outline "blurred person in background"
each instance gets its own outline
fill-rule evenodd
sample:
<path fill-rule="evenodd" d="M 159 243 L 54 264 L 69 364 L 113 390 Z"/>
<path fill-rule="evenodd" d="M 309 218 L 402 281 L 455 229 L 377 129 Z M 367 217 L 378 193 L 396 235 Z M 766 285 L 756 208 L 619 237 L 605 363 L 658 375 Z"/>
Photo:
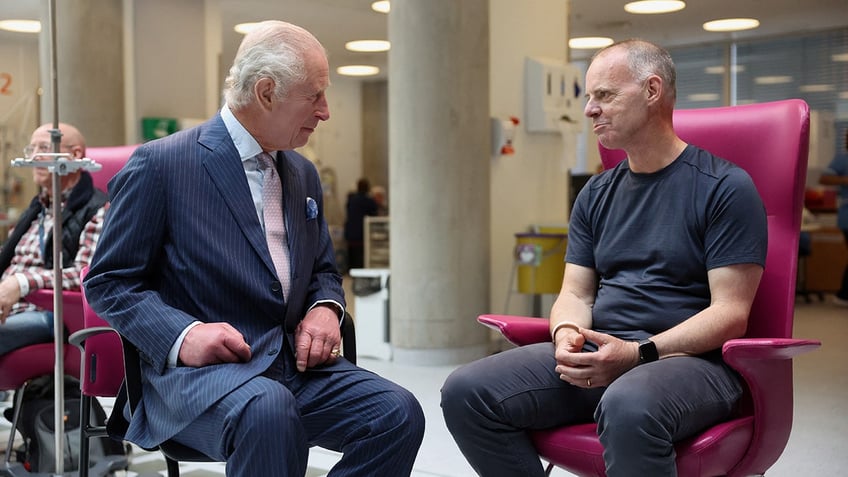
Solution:
<path fill-rule="evenodd" d="M 346 218 L 344 230 L 344 236 L 347 246 L 349 268 L 362 268 L 364 264 L 364 220 L 366 216 L 375 216 L 378 212 L 378 204 L 370 195 L 371 188 L 368 178 L 360 178 L 357 182 L 357 190 L 348 196 L 346 206 Z"/>
<path fill-rule="evenodd" d="M 848 247 L 848 129 L 846 129 L 845 136 L 844 150 L 836 155 L 828 166 L 823 172 L 820 178 L 820 183 L 824 185 L 838 186 L 837 219 L 837 226 L 843 233 L 845 240 L 846 247 Z M 836 293 L 833 299 L 833 304 L 843 307 L 848 307 L 848 264 L 846 264 L 840 288 Z"/>
<path fill-rule="evenodd" d="M 3 272 L 0 281 L 0 355 L 28 345 L 53 341 L 54 328 L 52 311 L 40 309 L 24 299 L 28 294 L 39 289 L 54 289 L 53 250 L 53 174 L 45 167 L 32 167 L 32 174 L 39 191 L 25 211 L 20 215 L 19 220 L 0 250 L 0 268 Z M 60 177 L 62 220 L 62 283 L 60 288 L 66 290 L 80 290 L 80 271 L 89 264 L 100 235 L 107 204 L 107 195 L 94 187 L 90 174 L 81 168 Z M 52 134 L 53 124 L 44 124 L 32 133 L 30 144 L 24 148 L 25 157 L 37 161 L 43 159 L 40 153 L 53 153 Z M 78 159 L 85 157 L 85 138 L 75 126 L 59 123 L 61 133 L 60 152 L 69 154 Z"/>

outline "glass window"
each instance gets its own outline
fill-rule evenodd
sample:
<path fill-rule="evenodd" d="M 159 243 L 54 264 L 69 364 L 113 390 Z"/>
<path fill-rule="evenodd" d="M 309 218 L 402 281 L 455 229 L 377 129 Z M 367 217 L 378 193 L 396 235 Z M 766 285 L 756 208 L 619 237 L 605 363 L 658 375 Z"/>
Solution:
<path fill-rule="evenodd" d="M 755 103 L 794 98 L 804 99 L 812 110 L 832 113 L 834 118 L 836 150 L 843 149 L 844 130 L 848 127 L 848 29 L 842 29 L 777 38 L 732 42 L 728 41 L 694 47 L 669 49 L 678 70 L 678 94 L 677 107 L 683 109 L 710 107 L 725 105 Z"/>
<path fill-rule="evenodd" d="M 724 74 L 729 64 L 726 52 L 728 46 L 720 44 L 709 46 L 700 46 L 670 51 L 674 60 L 677 71 L 677 108 L 686 109 L 722 106 L 728 104 L 726 89 L 728 77 Z"/>

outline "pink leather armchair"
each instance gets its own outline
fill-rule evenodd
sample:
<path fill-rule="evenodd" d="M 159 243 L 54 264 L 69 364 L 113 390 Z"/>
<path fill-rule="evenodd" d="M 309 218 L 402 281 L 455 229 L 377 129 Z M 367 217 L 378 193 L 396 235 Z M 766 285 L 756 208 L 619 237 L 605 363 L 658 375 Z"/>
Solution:
<path fill-rule="evenodd" d="M 768 218 L 769 246 L 765 271 L 752 308 L 745 337 L 726 342 L 722 350 L 725 361 L 742 375 L 748 388 L 739 416 L 705 430 L 700 434 L 676 445 L 678 474 L 683 477 L 762 475 L 781 456 L 789 437 L 793 414 L 792 357 L 819 348 L 820 341 L 792 339 L 797 255 L 809 141 L 809 108 L 802 100 L 786 100 L 752 105 L 676 111 L 674 117 L 675 130 L 686 141 L 704 148 L 744 168 L 752 177 L 765 205 Z M 604 476 L 603 448 L 597 437 L 595 423 L 590 423 L 534 432 L 532 437 L 539 454 L 553 466 L 557 466 L 581 476 Z M 477 321 L 500 331 L 511 343 L 522 345 L 550 340 L 547 319 L 498 315 L 481 315 Z M 625 158 L 623 152 L 601 148 L 602 161 L 607 169 Z"/>
<path fill-rule="evenodd" d="M 102 165 L 101 170 L 91 173 L 95 186 L 105 192 L 108 192 L 107 187 L 110 180 L 124 165 L 138 146 L 139 145 L 124 145 L 120 146 L 100 147 L 91 147 L 87 149 L 86 156 Z"/>

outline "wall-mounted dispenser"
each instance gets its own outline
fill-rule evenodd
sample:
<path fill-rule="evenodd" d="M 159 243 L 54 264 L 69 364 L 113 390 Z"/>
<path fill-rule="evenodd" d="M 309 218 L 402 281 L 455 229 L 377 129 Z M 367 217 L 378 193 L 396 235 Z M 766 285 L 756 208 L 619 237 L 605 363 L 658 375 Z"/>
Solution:
<path fill-rule="evenodd" d="M 528 57 L 525 61 L 525 115 L 527 132 L 539 132 L 562 133 L 564 128 L 577 133 L 582 129 L 583 103 L 583 91 L 582 74 L 577 67 L 560 61 Z"/>
<path fill-rule="evenodd" d="M 515 152 L 513 143 L 515 135 L 516 127 L 521 121 L 515 116 L 510 116 L 510 118 L 505 120 L 491 117 L 493 151 L 493 155 L 509 155 Z"/>

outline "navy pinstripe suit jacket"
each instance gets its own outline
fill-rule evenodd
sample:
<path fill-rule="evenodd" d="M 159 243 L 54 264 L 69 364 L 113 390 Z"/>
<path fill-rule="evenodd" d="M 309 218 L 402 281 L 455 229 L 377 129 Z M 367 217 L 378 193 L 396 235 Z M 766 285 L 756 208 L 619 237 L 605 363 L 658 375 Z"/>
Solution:
<path fill-rule="evenodd" d="M 94 310 L 138 347 L 142 355 L 143 400 L 131 422 L 126 438 L 143 446 L 153 446 L 175 435 L 220 398 L 268 368 L 282 348 L 286 328 L 290 334 L 310 306 L 321 299 L 345 303 L 331 240 L 323 215 L 322 191 L 316 168 L 302 156 L 291 151 L 285 152 L 279 166 L 291 259 L 292 285 L 288 302 L 284 302 L 267 245 L 252 199 L 240 158 L 219 114 L 204 124 L 140 146 L 127 163 L 109 184 L 111 204 L 91 267 L 84 284 L 87 297 Z M 247 363 L 215 365 L 201 368 L 167 368 L 167 356 L 179 333 L 194 320 L 230 323 L 241 332 L 252 349 L 252 360 Z"/>

